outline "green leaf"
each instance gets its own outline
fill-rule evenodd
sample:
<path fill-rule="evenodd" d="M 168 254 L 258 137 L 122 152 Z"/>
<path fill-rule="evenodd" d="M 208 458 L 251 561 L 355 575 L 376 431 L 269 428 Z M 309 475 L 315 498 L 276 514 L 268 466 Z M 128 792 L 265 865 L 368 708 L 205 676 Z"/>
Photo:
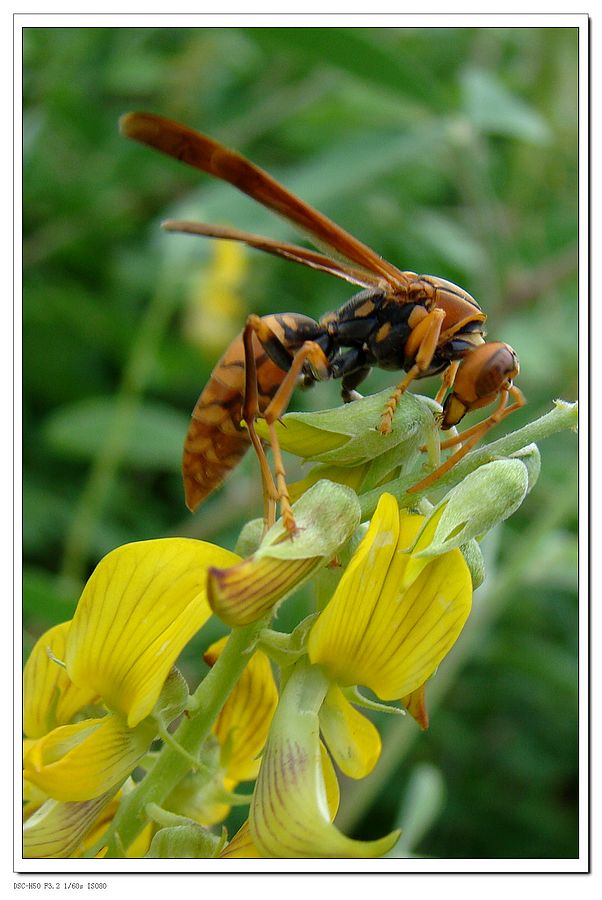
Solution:
<path fill-rule="evenodd" d="M 69 586 L 56 576 L 43 570 L 32 567 L 25 567 L 23 571 L 22 587 L 23 593 L 23 610 L 25 617 L 35 617 L 49 626 L 70 619 L 73 615 L 81 586 L 73 584 Z"/>
<path fill-rule="evenodd" d="M 251 29 L 248 33 L 271 54 L 278 48 L 288 56 L 297 55 L 312 64 L 335 66 L 356 78 L 362 83 L 371 82 L 394 93 L 408 96 L 437 105 L 442 102 L 443 92 L 440 82 L 430 76 L 427 60 L 419 56 L 412 44 L 406 39 L 403 31 L 395 33 L 375 29 L 353 28 L 290 28 Z"/>
<path fill-rule="evenodd" d="M 400 840 L 393 853 L 387 854 L 391 858 L 405 858 L 411 850 L 416 849 L 425 835 L 437 820 L 443 809 L 446 795 L 444 780 L 438 768 L 427 763 L 422 763 L 415 766 L 411 773 L 398 819 L 402 832 Z"/>
<path fill-rule="evenodd" d="M 547 122 L 539 112 L 513 93 L 493 73 L 480 69 L 469 67 L 462 73 L 463 104 L 469 119 L 483 132 L 517 138 L 535 144 L 545 144 L 551 139 L 551 132 Z"/>
<path fill-rule="evenodd" d="M 157 403 L 145 402 L 138 405 L 127 420 L 128 431 L 124 443 L 122 461 L 138 469 L 180 471 L 183 440 L 188 427 L 188 417 L 166 406 Z M 62 408 L 47 419 L 44 429 L 44 436 L 49 446 L 56 454 L 66 458 L 90 462 L 97 455 L 99 447 L 113 428 L 116 411 L 115 399 L 108 397 L 100 397 L 82 401 Z"/>

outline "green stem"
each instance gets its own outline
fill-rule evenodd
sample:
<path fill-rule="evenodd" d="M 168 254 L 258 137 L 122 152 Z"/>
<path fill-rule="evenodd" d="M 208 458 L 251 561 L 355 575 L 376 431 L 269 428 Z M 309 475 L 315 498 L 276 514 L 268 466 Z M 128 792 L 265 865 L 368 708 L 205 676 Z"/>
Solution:
<path fill-rule="evenodd" d="M 153 768 L 140 783 L 123 801 L 107 835 L 107 857 L 116 856 L 120 846 L 128 848 L 147 822 L 147 806 L 152 803 L 161 806 L 173 789 L 191 769 L 191 764 L 186 754 L 196 756 L 210 732 L 216 718 L 251 657 L 251 652 L 259 633 L 266 624 L 266 617 L 253 624 L 233 630 L 219 658 L 199 686 L 192 699 L 193 708 L 183 720 L 173 737 L 178 746 L 164 745 Z"/>
<path fill-rule="evenodd" d="M 554 409 L 532 422 L 492 443 L 471 452 L 435 483 L 436 490 L 454 486 L 479 467 L 498 458 L 507 456 L 520 450 L 531 443 L 539 441 L 561 431 L 570 429 L 576 430 L 578 422 L 578 404 L 561 401 L 557 401 Z M 378 488 L 360 496 L 362 520 L 370 518 L 374 512 L 381 494 L 385 490 L 397 496 L 400 507 L 414 507 L 431 489 L 407 494 L 407 487 L 417 480 L 415 472 L 413 476 L 401 476 Z"/>
<path fill-rule="evenodd" d="M 208 777 L 212 774 L 210 768 L 199 759 L 184 749 L 164 725 L 160 724 L 158 732 L 159 736 L 164 743 L 178 752 L 182 757 L 188 761 L 190 769 L 199 772 L 204 772 Z"/>

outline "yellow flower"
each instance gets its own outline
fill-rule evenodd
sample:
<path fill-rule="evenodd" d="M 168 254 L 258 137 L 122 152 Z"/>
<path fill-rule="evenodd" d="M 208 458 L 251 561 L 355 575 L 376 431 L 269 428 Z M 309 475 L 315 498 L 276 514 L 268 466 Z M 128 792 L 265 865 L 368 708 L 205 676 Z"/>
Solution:
<path fill-rule="evenodd" d="M 185 314 L 183 331 L 190 343 L 197 345 L 203 352 L 220 350 L 232 340 L 240 321 L 244 319 L 245 304 L 242 290 L 247 278 L 248 258 L 244 248 L 238 243 L 222 240 L 215 240 L 209 246 L 212 256 L 210 263 L 199 274 L 192 284 Z"/>
<path fill-rule="evenodd" d="M 74 685 L 63 667 L 56 663 L 65 659 L 66 639 L 71 623 L 65 622 L 51 628 L 41 636 L 35 645 L 25 665 L 23 677 L 23 731 L 31 738 L 39 738 L 58 725 L 68 724 L 83 707 L 94 702 L 97 696 L 93 688 L 86 686 L 79 688 Z"/>
<path fill-rule="evenodd" d="M 92 800 L 80 802 L 63 802 L 47 799 L 39 809 L 27 817 L 23 829 L 23 858 L 65 858 L 82 857 L 85 852 L 97 844 L 111 823 L 118 809 L 125 791 L 109 791 Z M 148 849 L 152 835 L 152 824 L 148 824 L 126 851 L 126 858 L 142 858 Z M 101 850 L 97 855 L 102 857 L 105 851 Z"/>
<path fill-rule="evenodd" d="M 381 856 L 392 848 L 398 837 L 397 831 L 377 841 L 356 841 L 342 834 L 332 822 L 338 802 L 338 788 L 330 760 L 320 741 L 319 711 L 329 686 L 320 669 L 301 659 L 289 676 L 273 720 L 255 788 L 249 819 L 249 834 L 254 848 L 262 858 L 368 858 Z M 228 855 L 240 855 L 234 848 Z"/>
<path fill-rule="evenodd" d="M 266 742 L 274 712 L 278 702 L 278 693 L 268 656 L 256 650 L 217 718 L 213 731 L 224 751 L 225 775 L 233 784 L 255 779 L 259 769 L 259 756 Z M 210 665 L 218 658 L 226 642 L 227 636 L 212 645 L 205 653 L 205 659 Z"/>
<path fill-rule="evenodd" d="M 223 820 L 230 810 L 230 794 L 240 782 L 254 780 L 259 770 L 261 752 L 265 744 L 278 699 L 278 693 L 269 660 L 263 652 L 256 651 L 230 694 L 213 727 L 213 733 L 219 745 L 219 758 L 216 762 L 213 777 L 209 782 L 204 771 L 189 774 L 173 792 L 167 804 L 168 808 L 203 825 L 211 825 Z M 206 662 L 212 666 L 223 650 L 228 637 L 224 637 L 210 646 L 204 655 Z"/>
<path fill-rule="evenodd" d="M 220 858 L 262 858 L 261 854 L 253 842 L 251 835 L 248 818 L 220 854 Z M 340 797 L 339 788 L 335 771 L 325 746 L 320 742 L 320 755 L 324 785 L 329 813 L 329 820 L 333 820 L 338 809 Z"/>
<path fill-rule="evenodd" d="M 129 544 L 108 554 L 99 564 L 84 589 L 73 620 L 50 629 L 37 643 L 24 670 L 24 770 L 27 820 L 25 826 L 26 843 L 32 855 L 69 855 L 75 852 L 97 818 L 145 754 L 167 716 L 173 718 L 181 711 L 185 698 L 177 678 L 168 677 L 183 646 L 211 615 L 206 596 L 207 569 L 212 565 L 230 565 L 240 557 L 205 542 L 182 539 L 167 539 Z"/>
<path fill-rule="evenodd" d="M 102 698 L 109 709 L 119 712 L 126 718 L 129 727 L 134 727 L 152 711 L 167 676 L 181 650 L 211 615 L 206 594 L 207 571 L 210 566 L 232 565 L 240 560 L 238 556 L 217 546 L 191 539 L 173 538 L 127 544 L 111 552 L 99 564 L 85 587 L 68 634 L 65 660 L 68 674 L 74 684 L 91 688 Z"/>
<path fill-rule="evenodd" d="M 262 858 L 254 844 L 250 833 L 248 820 L 247 819 L 220 854 L 220 858 Z"/>
<path fill-rule="evenodd" d="M 82 802 L 61 802 L 54 800 L 48 800 L 25 821 L 23 828 L 23 858 L 66 858 L 78 855 L 85 838 L 113 797 L 115 791 L 110 791 L 91 800 Z"/>
<path fill-rule="evenodd" d="M 311 662 L 322 667 L 332 682 L 341 686 L 365 685 L 383 700 L 401 699 L 415 692 L 432 674 L 456 641 L 470 612 L 472 592 L 470 573 L 461 552 L 455 549 L 435 558 L 415 558 L 411 552 L 423 522 L 423 517 L 400 511 L 392 495 L 383 494 L 368 531 L 342 577 L 332 598 L 313 627 L 308 641 L 308 651 Z"/>
<path fill-rule="evenodd" d="M 57 727 L 47 735 L 35 741 L 24 757 L 24 777 L 53 799 L 67 801 L 89 800 L 121 784 L 146 752 L 157 732 L 156 724 L 152 720 L 143 722 L 134 729 L 129 729 L 121 716 L 110 714 L 100 718 L 82 720 L 74 724 Z"/>

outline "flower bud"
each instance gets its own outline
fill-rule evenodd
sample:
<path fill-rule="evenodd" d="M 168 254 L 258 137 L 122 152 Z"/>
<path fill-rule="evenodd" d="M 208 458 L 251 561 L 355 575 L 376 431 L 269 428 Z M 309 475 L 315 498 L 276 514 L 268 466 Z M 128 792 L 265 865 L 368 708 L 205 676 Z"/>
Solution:
<path fill-rule="evenodd" d="M 531 491 L 539 477 L 541 466 L 541 455 L 537 444 L 532 443 L 509 456 L 510 459 L 518 459 L 526 466 L 528 477 L 528 481 L 527 494 Z"/>
<path fill-rule="evenodd" d="M 438 556 L 465 544 L 472 538 L 483 535 L 515 512 L 526 496 L 529 479 L 527 468 L 521 460 L 508 458 L 494 461 L 480 467 L 469 475 L 458 485 L 452 489 L 428 515 L 413 547 L 413 556 L 418 557 Z"/>
<path fill-rule="evenodd" d="M 266 535 L 257 551 L 250 557 L 237 565 L 224 569 L 213 568 L 209 570 L 208 585 L 208 596 L 211 609 L 227 624 L 234 627 L 250 624 L 261 617 L 334 557 L 341 546 L 350 538 L 360 519 L 360 507 L 355 493 L 348 488 L 326 481 L 319 481 L 292 507 L 298 531 L 290 536 L 279 520 Z"/>

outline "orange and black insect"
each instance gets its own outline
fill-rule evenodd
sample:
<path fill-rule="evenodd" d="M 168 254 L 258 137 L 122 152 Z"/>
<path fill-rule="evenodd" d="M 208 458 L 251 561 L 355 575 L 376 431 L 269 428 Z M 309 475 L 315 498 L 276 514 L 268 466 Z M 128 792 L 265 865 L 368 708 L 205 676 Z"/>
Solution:
<path fill-rule="evenodd" d="M 410 490 L 423 490 L 451 468 L 492 426 L 526 402 L 513 381 L 520 369 L 516 354 L 505 342 L 484 342 L 485 315 L 471 294 L 443 278 L 401 270 L 280 185 L 276 180 L 242 156 L 206 136 L 154 114 L 130 113 L 121 119 L 122 133 L 229 183 L 303 230 L 316 244 L 334 252 L 336 259 L 319 252 L 230 228 L 185 221 L 164 222 L 167 230 L 236 241 L 346 280 L 363 289 L 337 310 L 316 321 L 300 313 L 249 316 L 243 332 L 234 340 L 216 366 L 196 405 L 184 446 L 183 473 L 187 506 L 192 510 L 219 485 L 253 443 L 261 465 L 268 520 L 273 520 L 276 501 L 280 501 L 285 526 L 295 531 L 274 424 L 287 408 L 294 387 L 301 378 L 306 385 L 332 378 L 341 379 L 342 397 L 348 402 L 373 367 L 406 373 L 391 395 L 377 427 L 386 435 L 399 400 L 413 380 L 442 373 L 442 384 L 436 399 L 444 404 L 439 425 L 444 431 L 458 424 L 467 413 L 498 401 L 494 413 L 462 434 L 441 443 L 443 448 L 460 444 L 460 448 L 437 469 Z M 266 418 L 274 457 L 275 483 L 253 424 L 258 417 Z"/>

